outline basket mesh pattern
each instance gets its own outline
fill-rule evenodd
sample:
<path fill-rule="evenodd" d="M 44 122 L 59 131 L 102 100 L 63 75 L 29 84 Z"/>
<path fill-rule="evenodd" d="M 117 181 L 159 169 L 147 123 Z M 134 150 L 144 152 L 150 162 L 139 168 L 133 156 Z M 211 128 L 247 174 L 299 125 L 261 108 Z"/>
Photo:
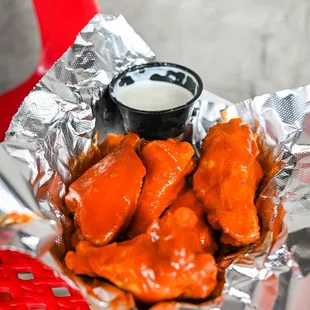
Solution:
<path fill-rule="evenodd" d="M 6 250 L 0 252 L 0 310 L 9 310 L 13 309 L 20 310 L 56 310 L 61 309 L 90 310 L 89 306 L 80 293 L 69 285 L 59 276 L 53 270 L 29 255 L 13 251 Z"/>

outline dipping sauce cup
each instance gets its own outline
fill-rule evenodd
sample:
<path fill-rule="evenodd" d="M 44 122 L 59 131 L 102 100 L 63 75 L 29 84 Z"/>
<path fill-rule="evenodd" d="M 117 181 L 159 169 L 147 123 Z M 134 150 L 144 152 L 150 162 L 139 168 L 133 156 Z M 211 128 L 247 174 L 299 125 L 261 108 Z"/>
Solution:
<path fill-rule="evenodd" d="M 183 133 L 192 111 L 193 104 L 198 99 L 202 92 L 203 88 L 202 80 L 195 72 L 188 68 L 175 64 L 164 62 L 153 62 L 132 67 L 114 77 L 109 87 L 109 95 L 112 100 L 117 106 L 123 118 L 124 126 L 126 131 L 134 132 L 149 140 L 160 139 L 164 139 L 177 137 Z"/>

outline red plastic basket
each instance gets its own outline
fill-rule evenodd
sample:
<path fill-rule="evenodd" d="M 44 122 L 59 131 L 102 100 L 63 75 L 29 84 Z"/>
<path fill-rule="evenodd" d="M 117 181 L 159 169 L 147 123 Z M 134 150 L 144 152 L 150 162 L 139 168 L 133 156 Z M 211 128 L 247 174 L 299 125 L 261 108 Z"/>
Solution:
<path fill-rule="evenodd" d="M 89 306 L 80 293 L 72 287 L 53 270 L 36 259 L 26 254 L 8 250 L 0 251 L 0 310 L 9 310 L 13 309 L 20 310 L 57 310 L 63 309 L 90 310 Z"/>

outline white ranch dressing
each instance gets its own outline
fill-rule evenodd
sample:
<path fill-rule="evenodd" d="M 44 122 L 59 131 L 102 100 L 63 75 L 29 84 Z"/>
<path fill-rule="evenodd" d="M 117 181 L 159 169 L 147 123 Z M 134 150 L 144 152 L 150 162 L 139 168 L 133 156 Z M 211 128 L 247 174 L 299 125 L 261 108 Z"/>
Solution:
<path fill-rule="evenodd" d="M 193 94 L 186 89 L 178 85 L 171 83 L 167 82 L 155 81 L 148 80 L 146 81 L 138 81 L 133 84 L 122 87 L 119 88 L 115 94 L 117 99 L 123 104 L 128 107 L 140 110 L 149 111 L 158 111 L 170 109 L 178 107 L 186 104 L 189 100 L 193 98 Z"/>

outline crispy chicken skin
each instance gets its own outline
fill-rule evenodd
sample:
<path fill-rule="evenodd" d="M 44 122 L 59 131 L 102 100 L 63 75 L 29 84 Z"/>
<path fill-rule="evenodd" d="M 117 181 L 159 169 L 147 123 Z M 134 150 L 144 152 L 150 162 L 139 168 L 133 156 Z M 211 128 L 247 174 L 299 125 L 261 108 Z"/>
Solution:
<path fill-rule="evenodd" d="M 200 236 L 196 227 L 198 219 L 194 212 L 188 208 L 181 207 L 173 212 L 168 212 L 162 219 L 154 221 L 145 233 L 138 236 L 131 240 L 118 243 L 114 243 L 101 247 L 94 247 L 86 241 L 80 241 L 75 252 L 68 252 L 65 259 L 67 267 L 75 273 L 93 276 L 99 276 L 107 279 L 121 288 L 131 292 L 139 299 L 148 303 L 180 297 L 201 299 L 206 297 L 216 288 L 217 267 L 213 256 L 208 253 L 203 253 L 203 248 L 200 242 Z"/>
<path fill-rule="evenodd" d="M 253 242 L 259 238 L 260 232 L 256 208 L 254 204 L 255 194 L 257 188 L 263 176 L 262 168 L 257 160 L 257 156 L 259 152 L 254 136 L 248 125 L 242 124 L 241 119 L 232 119 L 230 122 L 213 126 L 210 130 L 203 142 L 199 165 L 193 179 L 194 188 L 198 197 L 204 204 L 210 224 L 216 229 L 221 228 L 226 236 L 223 237 L 225 242 L 229 241 L 228 235 L 239 243 L 245 245 Z"/>
<path fill-rule="evenodd" d="M 175 213 L 179 209 L 185 207 L 190 209 L 196 214 L 197 218 L 196 228 L 198 233 L 200 237 L 200 241 L 204 251 L 212 254 L 216 251 L 217 245 L 213 237 L 212 229 L 207 222 L 205 213 L 204 206 L 197 198 L 195 193 L 193 189 L 188 188 L 183 192 L 181 193 L 168 209 L 167 212 Z"/>
<path fill-rule="evenodd" d="M 74 213 L 75 224 L 79 227 L 85 239 L 96 245 L 104 245 L 112 240 L 127 227 L 131 218 L 135 211 L 141 188 L 143 178 L 146 172 L 145 167 L 131 145 L 121 145 L 95 165 L 89 169 L 78 179 L 69 186 L 69 191 L 65 199 L 66 204 L 69 210 Z"/>
<path fill-rule="evenodd" d="M 131 238 L 141 233 L 145 232 L 154 219 L 158 218 L 169 205 L 174 200 L 185 185 L 185 176 L 193 170 L 194 164 L 192 158 L 194 154 L 194 149 L 188 142 L 180 142 L 173 139 L 169 139 L 164 141 L 153 141 L 148 143 L 141 149 L 140 156 L 146 168 L 147 172 L 139 199 L 136 213 L 133 217 L 132 222 L 129 228 L 128 235 Z"/>

